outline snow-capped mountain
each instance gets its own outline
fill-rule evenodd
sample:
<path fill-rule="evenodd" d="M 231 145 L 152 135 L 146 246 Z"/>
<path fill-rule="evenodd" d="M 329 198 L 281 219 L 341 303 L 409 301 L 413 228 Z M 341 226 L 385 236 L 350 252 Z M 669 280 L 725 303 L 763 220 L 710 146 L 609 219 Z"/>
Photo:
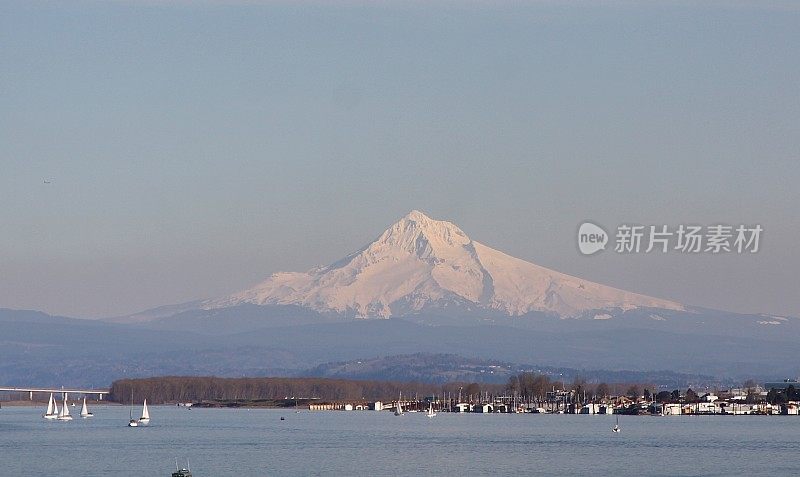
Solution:
<path fill-rule="evenodd" d="M 414 210 L 384 231 L 377 239 L 360 250 L 328 266 L 314 269 L 306 273 L 290 272 L 277 273 L 254 287 L 221 299 L 205 301 L 200 306 L 205 309 L 223 308 L 246 304 L 265 305 L 294 305 L 326 313 L 335 313 L 359 317 L 389 317 L 419 312 L 434 308 L 455 307 L 476 310 L 490 310 L 514 316 L 534 312 L 548 312 L 563 317 L 574 317 L 593 310 L 629 310 L 642 307 L 684 311 L 683 305 L 602 285 L 554 271 L 508 255 L 472 240 L 457 226 L 449 222 L 431 219 L 421 212 Z"/>
<path fill-rule="evenodd" d="M 123 369 L 135 373 L 242 375 L 246 374 L 291 373 L 327 362 L 361 360 L 366 357 L 416 353 L 455 353 L 521 363 L 539 363 L 585 369 L 640 370 L 663 369 L 666 362 L 674 371 L 732 376 L 797 376 L 796 351 L 800 319 L 773 315 L 750 315 L 698 308 L 624 291 L 567 275 L 512 257 L 472 240 L 455 225 L 412 211 L 359 251 L 335 263 L 304 273 L 278 273 L 253 288 L 223 298 L 165 306 L 128 316 L 109 318 L 104 324 L 93 320 L 74 320 L 0 309 L 0 325 L 6 323 L 0 353 L 0 376 L 51 376 L 53 360 L 80 363 L 65 369 L 85 369 L 87 348 L 105 356 L 99 369 L 112 380 Z M 402 319 L 353 320 L 349 318 L 383 317 L 406 316 Z M 25 351 L 34 345 L 38 361 Z M 148 336 L 144 341 L 129 336 Z M 525 315 L 517 320 L 503 317 Z"/>

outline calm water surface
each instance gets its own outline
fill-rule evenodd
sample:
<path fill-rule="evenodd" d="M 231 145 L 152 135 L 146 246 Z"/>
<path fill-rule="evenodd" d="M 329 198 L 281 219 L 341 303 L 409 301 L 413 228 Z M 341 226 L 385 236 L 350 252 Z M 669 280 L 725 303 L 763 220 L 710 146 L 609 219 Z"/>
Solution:
<path fill-rule="evenodd" d="M 663 476 L 800 475 L 800 416 L 679 417 L 644 417 L 620 416 L 621 434 L 612 434 L 614 416 L 440 414 L 431 420 L 419 412 L 396 417 L 389 412 L 315 412 L 287 410 L 193 409 L 151 406 L 152 423 L 147 427 L 127 428 L 128 408 L 117 406 L 96 406 L 94 419 L 54 422 L 41 419 L 42 408 L 12 407 L 0 409 L 0 476 L 169 476 L 176 458 L 190 461 L 194 477 L 314 475 L 373 476 L 418 475 L 576 475 Z"/>

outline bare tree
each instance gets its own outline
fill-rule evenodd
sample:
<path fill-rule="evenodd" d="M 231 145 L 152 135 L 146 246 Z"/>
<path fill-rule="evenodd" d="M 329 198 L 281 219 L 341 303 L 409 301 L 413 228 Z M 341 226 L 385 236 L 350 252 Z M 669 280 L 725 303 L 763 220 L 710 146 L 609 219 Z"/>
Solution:
<path fill-rule="evenodd" d="M 609 385 L 603 382 L 598 385 L 595 390 L 595 395 L 599 398 L 604 398 L 608 397 L 609 393 Z"/>

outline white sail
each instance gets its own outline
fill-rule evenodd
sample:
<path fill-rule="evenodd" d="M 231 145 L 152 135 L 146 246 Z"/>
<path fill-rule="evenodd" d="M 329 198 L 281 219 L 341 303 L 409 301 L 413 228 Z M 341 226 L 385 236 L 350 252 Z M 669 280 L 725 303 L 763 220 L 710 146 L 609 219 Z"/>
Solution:
<path fill-rule="evenodd" d="M 432 401 L 430 404 L 429 402 L 429 408 L 427 414 L 428 417 L 435 417 L 436 415 L 436 414 L 433 409 L 432 405 Z"/>
<path fill-rule="evenodd" d="M 86 402 L 86 398 L 84 396 L 80 414 L 81 417 L 85 418 L 93 416 L 93 414 L 89 412 L 87 406 Z"/>
<path fill-rule="evenodd" d="M 64 399 L 62 408 L 63 416 L 70 416 L 70 413 L 68 404 L 67 399 L 68 401 L 67 393 L 64 394 Z"/>
<path fill-rule="evenodd" d="M 142 415 L 140 419 L 140 421 L 144 421 L 146 422 L 150 420 L 149 411 L 147 405 L 146 399 L 145 398 L 143 405 Z"/>
<path fill-rule="evenodd" d="M 57 402 L 54 398 L 53 400 L 53 414 L 57 416 L 60 415 L 60 411 L 58 407 Z"/>
<path fill-rule="evenodd" d="M 54 414 L 54 398 L 52 393 L 50 393 L 48 404 L 45 416 L 50 416 Z"/>
<path fill-rule="evenodd" d="M 70 415 L 69 408 L 67 401 L 67 395 L 65 392 L 61 410 L 58 415 L 57 419 L 61 421 L 68 421 L 73 419 Z"/>

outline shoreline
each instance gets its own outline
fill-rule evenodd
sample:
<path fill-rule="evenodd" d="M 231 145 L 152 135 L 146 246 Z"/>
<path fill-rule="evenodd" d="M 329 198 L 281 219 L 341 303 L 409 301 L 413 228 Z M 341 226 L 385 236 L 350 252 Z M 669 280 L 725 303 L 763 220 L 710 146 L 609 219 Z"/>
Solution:
<path fill-rule="evenodd" d="M 294 411 L 306 413 L 325 413 L 334 412 L 359 413 L 392 412 L 390 408 L 379 411 L 371 410 L 317 409 L 311 410 L 306 406 L 298 407 L 277 405 L 273 403 L 253 404 L 219 403 L 201 402 L 187 406 L 180 403 L 168 403 L 149 405 L 153 407 L 182 407 L 188 410 L 192 408 L 233 410 L 238 409 L 244 409 L 249 410 L 260 409 Z M 786 414 L 764 413 L 736 414 L 730 413 L 685 413 L 669 415 L 663 415 L 647 413 L 641 414 L 629 414 L 617 413 L 601 414 L 597 413 L 593 414 L 547 412 L 540 413 L 532 412 L 518 413 L 496 412 L 487 413 L 475 412 L 457 412 L 437 410 L 436 412 L 442 414 L 507 415 L 561 415 L 568 416 L 649 417 L 674 417 L 731 416 L 737 417 L 744 416 L 759 416 L 766 417 L 781 416 L 794 417 L 798 415 Z M 25 401 L 0 401 L 0 413 L 4 407 L 13 408 L 36 408 L 48 406 L 46 401 L 41 402 L 24 400 Z M 129 405 L 108 401 L 99 401 L 92 404 L 92 408 L 101 407 L 124 407 Z M 406 413 L 424 415 L 425 411 L 406 411 Z"/>
<path fill-rule="evenodd" d="M 0 408 L 9 407 L 47 407 L 48 402 L 47 400 L 41 401 L 33 400 L 35 401 L 23 400 L 16 400 L 14 401 L 0 401 Z M 100 406 L 122 406 L 118 403 L 109 401 L 93 401 L 87 400 L 87 404 L 93 405 L 91 407 Z M 76 406 L 80 407 L 80 401 L 75 401 Z M 61 404 L 59 400 L 59 405 Z"/>

